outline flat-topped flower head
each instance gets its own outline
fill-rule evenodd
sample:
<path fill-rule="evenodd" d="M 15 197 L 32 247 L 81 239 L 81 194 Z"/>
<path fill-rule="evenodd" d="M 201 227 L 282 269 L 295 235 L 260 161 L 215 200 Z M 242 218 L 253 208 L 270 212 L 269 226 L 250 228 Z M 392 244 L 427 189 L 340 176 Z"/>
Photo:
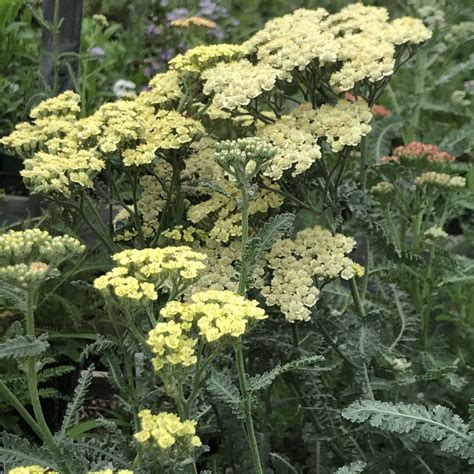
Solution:
<path fill-rule="evenodd" d="M 169 62 L 170 68 L 181 73 L 200 73 L 222 62 L 228 62 L 237 60 L 243 57 L 246 51 L 244 47 L 237 45 L 224 43 L 215 45 L 198 46 L 187 51 L 186 53 L 178 55 Z"/>
<path fill-rule="evenodd" d="M 201 77 L 204 81 L 203 93 L 212 97 L 211 102 L 211 109 L 228 112 L 232 112 L 241 107 L 245 108 L 252 101 L 264 93 L 273 89 L 276 83 L 278 75 L 276 70 L 269 65 L 261 63 L 254 65 L 246 59 L 228 63 L 219 63 L 214 67 L 203 72 Z"/>
<path fill-rule="evenodd" d="M 271 306 L 278 305 L 289 322 L 310 320 L 311 310 L 318 300 L 320 292 L 318 283 L 340 277 L 347 280 L 360 274 L 360 268 L 346 255 L 351 252 L 355 245 L 354 239 L 340 234 L 333 235 L 330 231 L 318 226 L 299 231 L 294 239 L 282 239 L 273 246 L 266 259 L 271 272 L 269 281 L 262 278 L 258 279 L 255 283 L 265 297 L 267 305 Z"/>
<path fill-rule="evenodd" d="M 150 410 L 145 409 L 139 412 L 141 430 L 133 436 L 140 443 L 148 443 L 152 446 L 161 450 L 173 450 L 176 456 L 186 456 L 196 447 L 201 446 L 201 441 L 196 434 L 196 422 L 189 420 L 182 421 L 175 413 L 162 412 L 157 415 L 153 415 Z"/>
<path fill-rule="evenodd" d="M 195 364 L 197 360 L 195 348 L 200 337 L 207 343 L 225 342 L 230 338 L 240 338 L 244 333 L 250 323 L 267 318 L 263 309 L 259 307 L 257 301 L 247 299 L 231 291 L 225 290 L 204 290 L 192 294 L 187 302 L 171 301 L 161 310 L 160 315 L 165 322 L 159 322 L 149 333 L 147 342 L 155 355 L 152 361 L 155 370 L 159 373 L 164 369 L 172 366 L 174 371 L 179 366 L 186 368 Z"/>
<path fill-rule="evenodd" d="M 199 277 L 200 272 L 205 268 L 206 255 L 192 250 L 188 247 L 181 247 L 149 248 L 140 250 L 134 249 L 122 251 L 112 256 L 113 260 L 117 262 L 117 266 L 107 273 L 94 281 L 94 287 L 105 295 L 134 302 L 148 302 L 156 300 L 158 296 L 157 290 L 161 288 L 178 293 L 182 291 Z"/>
<path fill-rule="evenodd" d="M 9 474 L 60 474 L 56 471 L 50 470 L 49 468 L 45 468 L 41 466 L 37 465 L 27 465 L 29 466 L 24 466 L 16 467 L 12 469 L 8 470 Z"/>
<path fill-rule="evenodd" d="M 416 164 L 420 162 L 422 163 L 437 164 L 443 164 L 451 162 L 455 160 L 455 157 L 448 153 L 443 151 L 436 146 L 431 144 L 425 144 L 418 142 L 412 142 L 406 145 L 396 147 L 393 151 L 393 156 L 395 160 L 404 164 Z"/>
<path fill-rule="evenodd" d="M 253 137 L 251 138 L 245 138 L 234 140 L 228 140 L 219 142 L 216 146 L 215 158 L 218 163 L 227 173 L 233 177 L 240 183 L 248 183 L 260 172 L 267 166 L 270 161 L 277 153 L 277 149 L 272 145 L 261 138 Z"/>
<path fill-rule="evenodd" d="M 429 186 L 451 188 L 464 188 L 466 185 L 466 178 L 459 176 L 453 176 L 446 173 L 440 173 L 432 171 L 420 174 L 415 181 L 418 186 Z"/>
<path fill-rule="evenodd" d="M 149 105 L 154 105 L 162 107 L 165 104 L 171 103 L 181 98 L 183 94 L 181 80 L 178 72 L 171 70 L 164 73 L 160 73 L 154 76 L 150 81 L 148 85 L 149 89 L 144 91 L 138 96 L 137 100 Z"/>
<path fill-rule="evenodd" d="M 67 260 L 72 259 L 82 254 L 86 248 L 79 241 L 67 235 L 53 237 L 48 232 L 37 229 L 30 229 L 23 231 L 15 231 L 11 230 L 4 234 L 0 235 L 0 279 L 16 286 L 25 288 L 31 285 L 36 286 L 46 279 L 58 275 L 57 267 Z"/>

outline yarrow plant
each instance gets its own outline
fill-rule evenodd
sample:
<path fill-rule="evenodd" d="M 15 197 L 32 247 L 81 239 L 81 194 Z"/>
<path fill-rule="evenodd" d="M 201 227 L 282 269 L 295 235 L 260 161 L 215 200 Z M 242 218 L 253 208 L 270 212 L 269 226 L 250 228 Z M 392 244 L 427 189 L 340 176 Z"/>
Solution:
<path fill-rule="evenodd" d="M 470 306 L 451 286 L 461 276 L 450 274 L 451 221 L 463 218 L 469 187 L 468 166 L 460 166 L 452 154 L 430 144 L 386 142 L 402 118 L 379 103 L 390 79 L 433 34 L 421 20 L 407 16 L 391 20 L 385 8 L 354 3 L 331 15 L 324 9 L 299 9 L 270 21 L 241 44 L 199 45 L 169 60 L 168 69 L 151 78 L 148 89 L 104 104 L 89 114 L 83 112 L 78 95 L 69 91 L 39 104 L 1 143 L 23 160 L 23 180 L 31 193 L 41 195 L 46 223 L 61 215 L 62 226 L 83 237 L 89 250 L 70 236 L 53 237 L 38 229 L 10 231 L 0 237 L 0 278 L 20 309 L 26 291 L 26 335 L 16 325 L 0 345 L 0 359 L 14 357 L 26 369 L 30 400 L 21 401 L 12 382 L 0 384 L 1 394 L 43 444 L 38 448 L 8 432 L 1 441 L 0 460 L 14 472 L 33 472 L 36 463 L 40 472 L 88 473 L 241 472 L 361 472 L 367 464 L 379 472 L 394 467 L 408 473 L 429 467 L 430 457 L 405 455 L 420 440 L 439 443 L 442 451 L 453 454 L 451 473 L 469 458 L 470 434 L 459 416 L 423 407 L 439 400 L 423 386 L 447 378 L 458 393 L 468 379 L 464 355 L 436 360 L 430 351 L 444 322 L 455 318 L 438 312 L 447 293 L 465 324 Z M 66 287 L 85 292 L 94 313 L 83 318 L 76 339 L 88 341 L 74 357 L 82 372 L 61 422 L 48 424 L 40 398 L 44 360 L 38 357 L 50 347 L 32 322 L 35 304 L 55 300 Z M 112 394 L 98 419 L 88 419 L 86 394 L 95 378 L 106 372 Z M 209 28 L 213 19 L 193 16 L 181 9 L 167 19 L 175 28 Z M 64 278 L 53 284 L 67 261 L 83 258 Z M 420 405 L 389 404 L 416 395 Z M 354 430 L 348 422 L 367 422 L 371 427 Z M 211 2 L 200 2 L 202 11 L 211 9 Z M 83 365 L 91 359 L 101 370 Z M 24 407 L 31 402 L 34 416 Z"/>

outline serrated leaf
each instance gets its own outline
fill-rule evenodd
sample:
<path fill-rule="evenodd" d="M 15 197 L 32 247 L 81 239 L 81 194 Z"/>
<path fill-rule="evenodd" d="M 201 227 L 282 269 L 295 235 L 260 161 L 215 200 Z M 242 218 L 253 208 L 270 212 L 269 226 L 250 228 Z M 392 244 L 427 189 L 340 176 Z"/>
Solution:
<path fill-rule="evenodd" d="M 49 348 L 49 344 L 47 341 L 47 335 L 43 334 L 37 338 L 33 336 L 18 336 L 11 338 L 0 344 L 0 359 L 5 358 L 11 358 L 18 359 L 38 356 Z"/>
<path fill-rule="evenodd" d="M 68 428 L 75 422 L 74 417 L 82 406 L 93 378 L 94 365 L 90 365 L 86 370 L 82 372 L 74 392 L 73 398 L 71 402 L 69 402 L 63 420 L 60 432 L 60 436 L 64 436 Z"/>
<path fill-rule="evenodd" d="M 427 408 L 422 405 L 384 402 L 371 400 L 358 400 L 342 411 L 342 416 L 350 421 L 358 423 L 368 422 L 371 426 L 386 431 L 406 435 L 413 441 L 438 442 L 442 451 L 456 455 L 474 462 L 474 438 L 468 427 L 459 416 L 451 412 L 448 408 L 438 405 L 432 408 Z"/>
<path fill-rule="evenodd" d="M 16 287 L 5 282 L 0 280 L 0 298 L 4 298 L 7 302 L 10 308 L 17 309 L 23 312 L 27 311 L 26 310 L 26 292 Z"/>
<path fill-rule="evenodd" d="M 247 275 L 250 277 L 256 267 L 264 257 L 266 252 L 270 250 L 272 246 L 286 234 L 290 232 L 293 226 L 295 215 L 291 213 L 284 213 L 270 218 L 262 227 L 256 235 L 248 241 L 239 263 L 239 267 L 245 266 L 247 270 Z"/>
<path fill-rule="evenodd" d="M 39 465 L 56 469 L 58 469 L 58 465 L 54 462 L 54 456 L 45 448 L 39 448 L 31 444 L 26 440 L 15 435 L 3 432 L 0 438 L 0 464 L 21 465 Z"/>
<path fill-rule="evenodd" d="M 323 362 L 325 360 L 323 356 L 316 355 L 312 356 L 304 357 L 281 366 L 279 365 L 269 371 L 250 378 L 249 382 L 250 390 L 253 392 L 264 389 L 271 385 L 274 380 L 279 376 L 287 372 Z"/>
<path fill-rule="evenodd" d="M 439 145 L 439 148 L 455 156 L 458 156 L 466 152 L 470 151 L 471 144 L 473 143 L 473 135 L 474 123 L 472 120 L 459 128 L 457 128 L 446 135 Z"/>
<path fill-rule="evenodd" d="M 245 417 L 239 391 L 238 389 L 227 375 L 223 373 L 212 373 L 207 382 L 207 388 L 212 395 L 231 408 L 232 412 L 240 419 L 244 419 Z"/>

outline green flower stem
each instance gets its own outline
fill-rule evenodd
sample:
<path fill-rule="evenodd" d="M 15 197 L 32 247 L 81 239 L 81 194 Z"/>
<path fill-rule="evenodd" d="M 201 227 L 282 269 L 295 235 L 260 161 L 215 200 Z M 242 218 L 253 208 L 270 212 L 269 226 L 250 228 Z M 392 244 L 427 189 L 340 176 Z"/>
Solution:
<path fill-rule="evenodd" d="M 11 404 L 27 423 L 38 436 L 42 440 L 43 436 L 41 429 L 35 420 L 28 411 L 18 399 L 15 395 L 7 386 L 4 382 L 0 380 L 0 391 L 3 395 L 6 400 Z"/>
<path fill-rule="evenodd" d="M 243 405 L 245 416 L 245 425 L 248 444 L 251 452 L 254 468 L 256 474 L 263 474 L 263 470 L 255 432 L 252 414 L 251 399 L 249 388 L 248 378 L 246 372 L 243 351 L 242 339 L 240 338 L 234 346 L 236 362 L 239 380 L 240 389 L 243 399 Z M 249 198 L 248 193 L 244 186 L 241 186 L 241 204 L 242 226 L 242 245 L 241 252 L 243 252 L 248 241 L 249 237 L 248 209 L 249 203 Z M 240 275 L 238 291 L 240 295 L 245 296 L 248 276 L 248 272 L 245 264 L 243 264 L 240 270 Z"/>
<path fill-rule="evenodd" d="M 36 365 L 37 361 L 35 356 L 28 359 L 27 368 L 27 379 L 29 396 L 38 427 L 41 432 L 41 438 L 47 447 L 57 456 L 59 461 L 62 457 L 62 453 L 54 438 L 44 417 L 41 404 L 38 388 L 38 382 Z M 35 337 L 35 330 L 34 315 L 36 295 L 36 290 L 31 288 L 27 290 L 26 323 L 26 335 Z M 64 474 L 68 474 L 71 472 L 67 466 L 62 466 Z"/>
<path fill-rule="evenodd" d="M 366 177 L 368 164 L 367 161 L 367 137 L 365 136 L 361 139 L 360 148 L 361 157 L 360 166 L 360 178 L 361 188 L 364 193 L 365 193 L 366 189 Z"/>
<path fill-rule="evenodd" d="M 430 251 L 428 266 L 422 289 L 421 298 L 421 344 L 423 349 L 426 350 L 428 343 L 429 330 L 433 291 L 433 264 L 435 257 L 435 245 L 432 245 Z"/>

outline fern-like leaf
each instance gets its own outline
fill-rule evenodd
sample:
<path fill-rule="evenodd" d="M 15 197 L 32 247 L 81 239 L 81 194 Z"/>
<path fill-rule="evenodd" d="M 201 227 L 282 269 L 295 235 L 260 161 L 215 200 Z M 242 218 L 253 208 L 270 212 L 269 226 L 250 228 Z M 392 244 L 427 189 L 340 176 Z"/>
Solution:
<path fill-rule="evenodd" d="M 316 355 L 301 358 L 283 365 L 278 365 L 270 371 L 252 377 L 249 381 L 250 390 L 254 392 L 269 387 L 277 377 L 289 371 L 298 369 L 324 361 L 324 356 Z"/>
<path fill-rule="evenodd" d="M 389 116 L 389 117 L 378 119 L 372 122 L 372 130 L 367 139 L 368 140 L 367 145 L 369 159 L 369 163 L 374 163 L 383 156 L 388 155 L 391 147 L 392 140 L 403 125 L 403 122 L 401 118 L 396 116 Z"/>
<path fill-rule="evenodd" d="M 227 375 L 223 373 L 213 373 L 209 378 L 207 382 L 207 389 L 213 396 L 231 408 L 232 412 L 240 419 L 244 419 L 245 417 L 243 410 L 242 402 L 238 388 L 233 383 Z"/>
<path fill-rule="evenodd" d="M 293 226 L 295 215 L 291 213 L 285 213 L 272 217 L 266 222 L 255 236 L 249 240 L 245 248 L 241 259 L 238 265 L 240 267 L 244 265 L 247 269 L 248 276 L 251 276 L 256 266 L 260 263 L 266 252 L 270 250 L 274 243 L 280 239 L 286 234 L 290 232 Z"/>
<path fill-rule="evenodd" d="M 87 359 L 92 355 L 103 354 L 105 351 L 114 347 L 117 345 L 115 342 L 99 334 L 94 342 L 85 346 L 80 356 L 80 361 L 84 362 L 83 361 Z"/>
<path fill-rule="evenodd" d="M 32 357 L 39 355 L 48 349 L 49 345 L 47 341 L 47 335 L 43 334 L 37 338 L 33 336 L 18 336 L 11 338 L 0 344 L 0 359 L 11 358 L 18 359 Z"/>
<path fill-rule="evenodd" d="M 0 464 L 21 465 L 39 465 L 55 469 L 59 469 L 54 460 L 54 455 L 45 448 L 40 448 L 31 444 L 27 440 L 5 432 L 1 434 L 0 441 Z"/>
<path fill-rule="evenodd" d="M 473 434 L 469 432 L 469 427 L 460 417 L 447 408 L 439 405 L 429 409 L 421 405 L 364 400 L 358 400 L 342 411 L 342 416 L 356 423 L 368 422 L 371 426 L 386 431 L 406 435 L 413 441 L 439 442 L 441 451 L 449 453 L 474 462 L 474 439 Z"/>
<path fill-rule="evenodd" d="M 86 370 L 82 372 L 77 385 L 74 391 L 73 399 L 68 404 L 61 428 L 60 433 L 61 437 L 65 435 L 66 431 L 71 425 L 74 421 L 75 416 L 82 406 L 93 378 L 94 365 L 90 365 Z"/>

